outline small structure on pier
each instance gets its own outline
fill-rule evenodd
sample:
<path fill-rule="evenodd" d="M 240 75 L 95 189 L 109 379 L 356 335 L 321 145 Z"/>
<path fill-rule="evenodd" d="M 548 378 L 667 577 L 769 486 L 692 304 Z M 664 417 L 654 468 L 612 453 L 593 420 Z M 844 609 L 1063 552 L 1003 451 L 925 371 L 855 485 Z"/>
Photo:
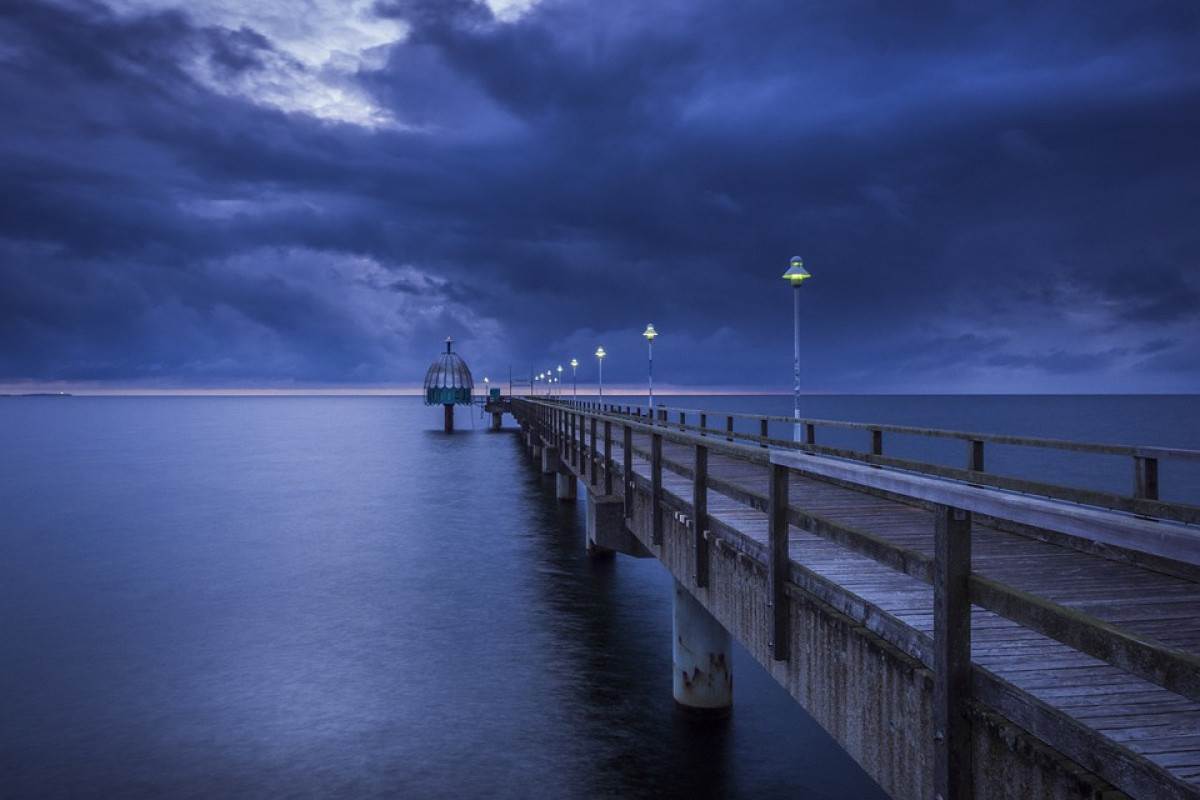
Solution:
<path fill-rule="evenodd" d="M 452 432 L 454 428 L 453 405 L 468 405 L 472 404 L 473 379 L 469 368 L 460 356 L 452 351 L 452 338 L 446 337 L 446 350 L 429 367 L 424 381 L 425 405 L 443 405 L 445 412 L 445 431 Z"/>

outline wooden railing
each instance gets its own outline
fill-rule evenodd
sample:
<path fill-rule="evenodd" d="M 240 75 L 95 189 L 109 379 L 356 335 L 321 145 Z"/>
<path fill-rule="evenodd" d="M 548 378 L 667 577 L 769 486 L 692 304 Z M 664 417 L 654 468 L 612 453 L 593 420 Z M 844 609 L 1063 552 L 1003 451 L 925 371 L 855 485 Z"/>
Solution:
<path fill-rule="evenodd" d="M 757 444 L 760 448 L 779 448 L 830 456 L 1030 494 L 1035 494 L 1149 517 L 1200 524 L 1200 506 L 1184 502 L 1171 502 L 1160 498 L 1159 483 L 1160 462 L 1200 463 L 1200 450 L 1148 446 L 1077 442 L 1044 438 L 954 431 L 908 426 L 709 411 L 659 406 L 651 418 L 649 409 L 611 404 L 580 403 L 579 408 L 635 418 L 702 436 Z M 1124 494 L 986 472 L 986 445 L 1000 445 L 1128 458 L 1132 469 L 1131 492 Z M 884 434 L 964 442 L 965 457 L 963 469 L 884 453 Z M 818 444 L 817 432 L 822 429 L 864 432 L 868 440 L 862 450 Z M 770 424 L 802 427 L 802 441 L 768 436 Z M 735 420 L 756 421 L 757 434 L 735 429 Z M 709 421 L 722 420 L 723 427 L 709 427 Z"/>
<path fill-rule="evenodd" d="M 522 424 L 532 424 L 596 493 L 612 495 L 615 475 L 620 477 L 627 510 L 633 508 L 633 493 L 640 490 L 650 497 L 652 545 L 662 544 L 665 509 L 688 525 L 696 586 L 708 585 L 710 540 L 716 539 L 764 566 L 773 614 L 770 639 L 775 660 L 789 659 L 790 595 L 798 591 L 820 599 L 926 665 L 935 675 L 936 788 L 944 797 L 958 796 L 955 787 L 970 781 L 970 768 L 957 759 L 970 752 L 969 703 L 980 703 L 1020 725 L 1097 774 L 1134 795 L 1196 797 L 1195 786 L 1173 778 L 1066 715 L 1057 712 L 971 661 L 971 605 L 977 606 L 1184 697 L 1200 703 L 1200 659 L 1092 616 L 999 582 L 971 569 L 971 524 L 974 515 L 1145 551 L 1193 569 L 1200 568 L 1200 538 L 1194 528 L 998 490 L 1013 487 L 980 479 L 980 470 L 970 470 L 971 483 L 947 481 L 939 468 L 921 474 L 876 468 L 890 463 L 877 452 L 856 460 L 813 458 L 807 454 L 824 452 L 809 440 L 800 444 L 733 432 L 729 420 L 725 430 L 708 429 L 703 411 L 697 426 L 687 424 L 685 410 L 670 427 L 662 416 L 652 421 L 629 408 L 518 399 L 513 404 Z M 886 614 L 868 609 L 854 594 L 788 558 L 788 527 L 793 525 L 934 587 L 934 634 L 932 638 Z M 791 472 L 933 507 L 934 557 L 810 513 L 789 500 L 788 487 Z M 1127 448 L 883 426 L 802 421 L 868 430 L 877 444 L 882 432 L 899 431 L 966 439 L 974 452 L 981 442 L 999 442 L 1103 452 L 1130 452 L 1141 458 L 1192 457 L 1195 453 L 1161 448 Z M 710 491 L 767 514 L 767 546 L 708 514 Z M 766 491 L 733 484 L 708 474 L 708 461 L 716 452 L 767 468 Z M 691 479 L 690 497 L 678 497 L 663 490 L 663 470 Z M 686 446 L 691 457 L 682 462 L 664 457 L 663 442 Z M 633 472 L 634 456 L 649 462 L 649 477 Z M 622 464 L 613 461 L 614 434 L 620 434 Z M 795 423 L 788 417 L 759 417 Z"/>

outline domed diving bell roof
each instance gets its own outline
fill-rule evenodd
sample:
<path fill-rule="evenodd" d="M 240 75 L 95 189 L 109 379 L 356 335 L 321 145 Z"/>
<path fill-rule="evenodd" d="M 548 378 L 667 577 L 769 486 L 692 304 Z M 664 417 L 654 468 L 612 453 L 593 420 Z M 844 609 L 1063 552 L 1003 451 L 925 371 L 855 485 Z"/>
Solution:
<path fill-rule="evenodd" d="M 452 340 L 447 336 L 446 345 L 446 352 L 430 365 L 424 381 L 425 405 L 443 405 L 460 404 L 469 405 L 474 384 L 470 370 L 462 358 L 451 350 Z"/>

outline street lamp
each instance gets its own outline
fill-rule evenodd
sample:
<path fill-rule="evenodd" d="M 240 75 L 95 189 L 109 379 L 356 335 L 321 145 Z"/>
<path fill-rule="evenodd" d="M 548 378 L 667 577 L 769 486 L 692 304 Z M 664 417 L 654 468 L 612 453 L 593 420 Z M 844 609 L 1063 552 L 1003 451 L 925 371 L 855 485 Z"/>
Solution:
<path fill-rule="evenodd" d="M 794 418 L 796 422 L 794 426 L 794 441 L 800 441 L 801 435 L 799 422 L 800 416 L 800 298 L 799 291 L 803 282 L 812 276 L 804 268 L 803 261 L 800 256 L 793 256 L 790 262 L 789 269 L 781 276 L 790 282 L 793 289 L 794 303 Z"/>
<path fill-rule="evenodd" d="M 579 364 L 578 360 L 576 358 L 572 358 L 570 362 L 573 372 L 573 401 L 577 400 L 577 368 Z"/>
<path fill-rule="evenodd" d="M 642 335 L 647 338 L 648 342 L 648 404 L 652 419 L 654 415 L 653 391 L 652 350 L 652 343 L 654 338 L 658 335 L 652 324 L 648 324 L 646 329 Z"/>
<path fill-rule="evenodd" d="M 561 398 L 561 383 L 563 370 L 563 366 L 561 364 L 556 367 L 557 375 L 556 382 L 558 385 L 558 393 Z"/>
<path fill-rule="evenodd" d="M 599 368 L 598 381 L 598 393 L 599 399 L 602 403 L 603 392 L 602 371 L 603 359 L 606 354 L 602 346 L 596 350 L 595 355 L 598 359 Z"/>

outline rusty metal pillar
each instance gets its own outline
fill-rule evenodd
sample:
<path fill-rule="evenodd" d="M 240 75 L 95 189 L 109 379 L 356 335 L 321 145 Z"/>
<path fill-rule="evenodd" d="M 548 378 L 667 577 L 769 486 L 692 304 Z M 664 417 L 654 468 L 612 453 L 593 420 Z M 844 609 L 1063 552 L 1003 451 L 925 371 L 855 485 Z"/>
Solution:
<path fill-rule="evenodd" d="M 676 708 L 685 715 L 712 718 L 726 717 L 731 713 L 733 698 L 732 652 L 730 635 L 681 583 L 675 580 L 673 611 L 673 691 Z"/>

